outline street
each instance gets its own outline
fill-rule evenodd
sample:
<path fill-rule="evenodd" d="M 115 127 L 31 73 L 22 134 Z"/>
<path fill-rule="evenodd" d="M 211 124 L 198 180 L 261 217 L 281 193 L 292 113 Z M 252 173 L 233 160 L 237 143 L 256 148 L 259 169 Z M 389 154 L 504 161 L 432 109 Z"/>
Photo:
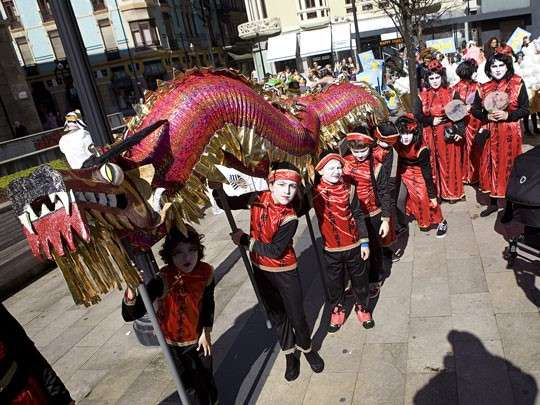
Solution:
<path fill-rule="evenodd" d="M 198 229 L 206 235 L 206 260 L 217 268 L 216 315 L 213 333 L 214 367 L 221 403 L 226 404 L 500 404 L 539 404 L 538 383 L 540 376 L 540 297 L 538 275 L 540 258 L 528 263 L 519 259 L 515 270 L 507 269 L 502 253 L 506 246 L 499 223 L 494 227 L 494 216 L 480 219 L 481 206 L 477 203 L 474 189 L 467 187 L 467 201 L 453 205 L 443 204 L 443 211 L 449 223 L 448 237 L 435 240 L 434 231 L 422 234 L 412 222 L 404 256 L 393 267 L 374 309 L 375 329 L 363 330 L 353 314 L 337 334 L 326 335 L 329 312 L 323 310 L 323 294 L 315 257 L 303 218 L 295 239 L 309 323 L 313 326 L 314 346 L 319 347 L 326 364 L 323 374 L 313 374 L 303 359 L 300 378 L 291 384 L 284 380 L 284 358 L 271 331 L 267 330 L 242 262 L 228 238 L 229 229 L 224 215 L 208 215 Z M 67 385 L 75 399 L 82 404 L 143 404 L 176 403 L 174 385 L 158 348 L 147 348 L 139 344 L 129 324 L 123 322 L 120 315 L 121 292 L 110 294 L 99 304 L 89 308 L 75 307 L 59 271 L 55 270 L 7 300 L 6 305 Z M 242 228 L 247 229 L 248 212 L 236 212 Z"/>

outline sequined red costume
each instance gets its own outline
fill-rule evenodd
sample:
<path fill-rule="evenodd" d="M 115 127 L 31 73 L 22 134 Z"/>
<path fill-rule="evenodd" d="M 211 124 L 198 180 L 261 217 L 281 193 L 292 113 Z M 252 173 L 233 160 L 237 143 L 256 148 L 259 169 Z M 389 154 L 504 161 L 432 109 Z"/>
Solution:
<path fill-rule="evenodd" d="M 399 173 L 402 181 L 407 189 L 406 211 L 407 215 L 414 216 L 419 227 L 424 228 L 428 228 L 433 225 L 437 225 L 443 221 L 442 212 L 439 203 L 434 209 L 431 205 L 430 198 L 436 198 L 436 193 L 431 174 L 430 163 L 429 150 L 425 145 L 412 143 L 406 146 L 401 143 L 395 146 L 399 156 Z"/>
<path fill-rule="evenodd" d="M 251 207 L 251 229 L 250 236 L 253 240 L 265 243 L 271 243 L 274 236 L 280 227 L 297 218 L 296 213 L 292 207 L 288 205 L 286 206 L 275 203 L 270 192 L 266 191 L 259 194 Z M 297 261 L 291 240 L 282 255 L 277 258 L 273 258 L 259 254 L 255 251 L 251 250 L 251 259 L 254 264 L 261 269 L 267 271 L 286 271 L 295 269 L 297 266 Z"/>
<path fill-rule="evenodd" d="M 463 182 L 467 184 L 474 184 L 478 182 L 479 177 L 480 155 L 474 144 L 474 140 L 477 133 L 481 126 L 481 121 L 469 113 L 465 119 L 465 125 L 466 125 L 464 137 L 462 160 L 462 174 Z M 474 81 L 469 81 L 461 80 L 453 86 L 454 96 L 457 94 L 461 100 L 465 102 L 468 105 L 472 105 L 476 92 L 480 85 Z"/>
<path fill-rule="evenodd" d="M 522 153 L 522 132 L 519 120 L 528 114 L 528 98 L 525 86 L 521 78 L 515 74 L 507 78 L 499 80 L 493 80 L 481 85 L 474 102 L 472 111 L 475 116 L 482 121 L 482 127 L 489 131 L 489 136 L 483 148 L 480 165 L 480 187 L 482 191 L 487 192 L 494 198 L 505 198 L 507 182 L 515 157 Z M 482 103 L 487 94 L 494 91 L 501 91 L 507 93 L 509 97 L 509 104 L 506 110 L 509 114 L 507 121 L 496 122 L 488 121 L 488 113 L 484 108 Z"/>
<path fill-rule="evenodd" d="M 445 129 L 451 126 L 452 122 L 444 122 L 434 127 L 433 122 L 434 117 L 445 118 L 445 113 L 444 108 L 453 98 L 453 93 L 451 89 L 446 87 L 441 87 L 437 89 L 428 89 L 422 90 L 420 94 L 421 108 L 417 108 L 417 119 L 424 124 L 423 138 L 431 153 L 431 162 L 434 181 L 437 191 L 438 196 L 446 200 L 458 200 L 464 197 L 461 155 L 462 155 L 462 145 L 463 141 L 446 143 L 444 137 Z"/>
<path fill-rule="evenodd" d="M 351 155 L 344 156 L 346 163 L 344 169 L 345 175 L 353 179 L 354 183 L 356 186 L 356 191 L 363 214 L 367 216 L 374 216 L 382 212 L 376 193 L 373 180 L 374 180 L 374 172 L 379 172 L 382 163 L 373 161 L 373 173 L 371 169 L 372 160 L 368 158 L 360 162 Z"/>

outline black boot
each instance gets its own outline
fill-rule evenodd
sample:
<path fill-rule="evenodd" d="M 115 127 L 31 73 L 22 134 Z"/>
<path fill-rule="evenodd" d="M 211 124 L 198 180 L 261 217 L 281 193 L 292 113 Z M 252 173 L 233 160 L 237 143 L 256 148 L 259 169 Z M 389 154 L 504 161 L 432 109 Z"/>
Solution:
<path fill-rule="evenodd" d="M 300 371 L 300 361 L 298 357 L 297 357 L 295 353 L 291 353 L 286 355 L 286 364 L 285 379 L 288 381 L 292 381 L 298 378 Z"/>
<path fill-rule="evenodd" d="M 480 214 L 481 217 L 486 217 L 492 214 L 493 213 L 498 211 L 497 200 L 494 198 L 490 198 L 490 203 L 485 210 L 483 210 Z"/>
<path fill-rule="evenodd" d="M 304 353 L 306 358 L 306 359 L 310 365 L 311 369 L 316 373 L 319 373 L 323 371 L 324 367 L 324 361 L 316 351 L 311 351 L 307 353 Z"/>

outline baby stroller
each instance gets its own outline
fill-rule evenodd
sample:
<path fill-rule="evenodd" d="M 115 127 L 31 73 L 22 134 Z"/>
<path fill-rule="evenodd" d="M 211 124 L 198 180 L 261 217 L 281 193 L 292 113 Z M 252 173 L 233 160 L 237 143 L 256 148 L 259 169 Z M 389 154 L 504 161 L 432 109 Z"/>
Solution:
<path fill-rule="evenodd" d="M 518 222 L 524 225 L 524 230 L 522 234 L 516 237 L 510 238 L 506 256 L 509 269 L 513 266 L 518 255 L 518 249 L 526 253 L 528 257 L 533 256 L 540 259 L 540 145 L 517 157 L 508 182 L 506 197 L 506 207 L 501 223 L 507 223 L 513 220 Z"/>

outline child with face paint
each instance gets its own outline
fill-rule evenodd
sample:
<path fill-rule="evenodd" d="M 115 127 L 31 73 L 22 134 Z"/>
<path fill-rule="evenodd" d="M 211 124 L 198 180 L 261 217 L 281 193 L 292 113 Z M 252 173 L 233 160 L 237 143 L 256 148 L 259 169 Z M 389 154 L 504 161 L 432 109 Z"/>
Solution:
<path fill-rule="evenodd" d="M 474 139 L 482 123 L 470 113 L 464 118 L 466 127 L 464 137 L 462 161 L 462 170 L 463 182 L 466 184 L 475 184 L 478 182 L 479 162 L 480 157 L 477 148 L 474 147 Z M 461 80 L 452 87 L 454 94 L 454 98 L 458 98 L 465 102 L 470 110 L 476 93 L 479 87 L 479 85 L 475 79 L 478 66 L 474 59 L 467 59 L 457 66 L 456 73 Z"/>
<path fill-rule="evenodd" d="M 430 152 L 422 140 L 418 124 L 413 114 L 408 113 L 397 119 L 396 123 L 401 135 L 399 143 L 395 146 L 399 156 L 399 171 L 400 177 L 407 190 L 406 213 L 414 217 L 421 230 L 428 231 L 433 225 L 437 226 L 437 237 L 442 238 L 446 236 L 447 230 L 447 222 L 443 218 L 441 207 L 438 203 L 430 166 Z"/>
<path fill-rule="evenodd" d="M 242 246 L 249 250 L 256 282 L 273 328 L 278 338 L 281 347 L 286 356 L 286 365 L 285 380 L 290 381 L 295 380 L 300 374 L 300 361 L 296 351 L 303 352 L 314 373 L 321 373 L 324 368 L 324 361 L 311 347 L 311 334 L 307 323 L 303 305 L 303 295 L 299 277 L 297 260 L 293 245 L 293 237 L 298 226 L 297 213 L 293 205 L 302 180 L 297 168 L 286 162 L 273 162 L 268 179 L 269 191 L 248 194 L 238 197 L 228 197 L 230 208 L 235 209 L 251 207 L 250 226 L 250 235 L 246 234 L 240 229 L 231 234 L 234 243 Z"/>
<path fill-rule="evenodd" d="M 388 166 L 383 166 L 383 162 L 375 159 L 372 153 L 372 149 L 375 145 L 375 139 L 367 133 L 367 129 L 359 127 L 354 132 L 347 134 L 346 138 L 351 154 L 344 156 L 346 181 L 354 184 L 362 212 L 366 218 L 369 239 L 370 257 L 369 271 L 370 297 L 376 297 L 385 278 L 389 275 L 391 262 L 383 259 L 383 241 L 390 232 L 390 220 L 394 207 L 394 194 L 389 183 L 390 175 Z M 376 178 L 381 174 L 381 181 L 378 185 Z M 379 173 L 384 169 L 385 173 Z"/>
<path fill-rule="evenodd" d="M 427 80 L 427 87 L 420 94 L 420 98 L 415 107 L 415 114 L 417 118 L 424 126 L 423 135 L 424 140 L 431 153 L 431 163 L 434 180 L 438 196 L 450 202 L 456 202 L 462 199 L 464 195 L 462 168 L 462 136 L 461 132 L 464 128 L 448 120 L 445 114 L 445 106 L 454 98 L 454 92 L 447 86 L 445 70 L 438 61 L 433 61 L 428 65 Z M 457 134 L 449 141 L 445 138 L 445 133 L 451 130 Z"/>
<path fill-rule="evenodd" d="M 345 161 L 338 153 L 329 150 L 322 152 L 319 158 L 319 162 L 315 168 L 321 177 L 313 192 L 313 203 L 318 220 L 319 226 L 323 241 L 323 254 L 325 258 L 329 304 L 333 307 L 328 332 L 334 333 L 345 323 L 345 311 L 343 304 L 346 280 L 350 278 L 351 282 L 351 287 L 356 299 L 355 312 L 359 321 L 366 329 L 375 326 L 368 308 L 369 293 L 367 261 L 369 256 L 369 246 L 365 219 L 363 214 L 354 188 L 343 180 L 343 168 Z"/>
<path fill-rule="evenodd" d="M 491 79 L 488 83 L 482 84 L 477 92 L 472 108 L 472 114 L 482 122 L 481 134 L 488 135 L 481 156 L 479 177 L 481 190 L 490 194 L 490 204 L 480 215 L 484 217 L 496 212 L 498 208 L 497 200 L 505 197 L 507 183 L 515 158 L 522 153 L 522 132 L 520 120 L 528 115 L 529 103 L 526 87 L 521 77 L 514 74 L 512 58 L 508 55 L 496 53 L 487 61 L 485 68 L 486 73 Z M 487 111 L 484 105 L 484 101 L 489 94 L 496 91 L 506 93 L 508 97 L 507 107 L 501 110 Z"/>
<path fill-rule="evenodd" d="M 214 298 L 214 290 L 215 284 L 212 266 L 202 261 L 204 248 L 201 242 L 202 237 L 188 224 L 186 236 L 176 228 L 172 228 L 166 237 L 160 254 L 166 265 L 160 269 L 158 277 L 151 280 L 146 286 L 151 300 L 158 300 L 157 315 L 160 326 L 191 404 L 214 404 L 218 402 L 217 391 L 212 371 L 211 338 L 215 305 Z M 143 316 L 147 312 L 141 297 L 129 287 L 125 292 L 122 304 L 122 315 L 125 321 L 132 321 Z"/>

